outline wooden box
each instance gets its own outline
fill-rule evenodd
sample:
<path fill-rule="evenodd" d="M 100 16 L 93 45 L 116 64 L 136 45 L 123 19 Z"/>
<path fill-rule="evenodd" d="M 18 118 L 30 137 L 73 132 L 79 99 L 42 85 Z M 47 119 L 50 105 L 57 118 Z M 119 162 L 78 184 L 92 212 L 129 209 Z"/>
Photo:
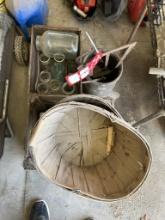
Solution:
<path fill-rule="evenodd" d="M 27 155 L 25 161 L 25 168 L 29 167 L 28 163 L 26 159 L 30 158 L 30 154 L 28 150 L 28 141 L 33 127 L 38 120 L 41 114 L 54 105 L 63 98 L 67 97 L 68 96 L 62 94 L 54 95 L 40 95 L 36 93 L 35 89 L 35 85 L 37 78 L 38 72 L 40 67 L 39 58 L 39 53 L 36 48 L 36 37 L 37 35 L 41 35 L 46 31 L 50 30 L 71 32 L 75 33 L 79 35 L 79 43 L 78 56 L 80 53 L 80 45 L 81 31 L 77 29 L 71 28 L 52 27 L 48 26 L 43 26 L 35 25 L 37 26 L 33 26 L 31 36 L 30 58 L 30 61 L 28 75 L 28 115 L 26 124 L 27 124 L 26 129 L 25 140 L 25 144 L 27 151 Z M 78 90 L 77 88 L 76 94 L 82 93 L 80 91 L 80 85 L 78 85 Z"/>

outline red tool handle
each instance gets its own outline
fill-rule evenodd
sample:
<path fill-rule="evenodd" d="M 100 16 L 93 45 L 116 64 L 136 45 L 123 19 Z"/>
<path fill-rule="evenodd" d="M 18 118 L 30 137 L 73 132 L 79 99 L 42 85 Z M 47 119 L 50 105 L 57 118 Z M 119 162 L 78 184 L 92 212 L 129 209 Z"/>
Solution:
<path fill-rule="evenodd" d="M 96 66 L 102 58 L 103 57 L 103 53 L 102 52 L 98 52 L 98 54 L 97 52 L 94 58 L 93 57 L 91 61 L 87 63 L 86 67 L 80 70 L 75 73 L 71 74 L 67 76 L 66 75 L 66 80 L 68 85 L 71 86 L 81 81 L 91 74 Z"/>

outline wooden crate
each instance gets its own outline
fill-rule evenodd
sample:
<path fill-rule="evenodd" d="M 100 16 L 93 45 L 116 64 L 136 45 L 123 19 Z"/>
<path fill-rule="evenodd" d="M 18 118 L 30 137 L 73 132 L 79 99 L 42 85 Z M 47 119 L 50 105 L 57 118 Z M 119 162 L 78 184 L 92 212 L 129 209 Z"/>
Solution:
<path fill-rule="evenodd" d="M 81 40 L 81 31 L 77 29 L 73 28 L 67 28 L 57 27 L 45 26 L 35 25 L 37 26 L 33 26 L 31 34 L 31 39 L 30 58 L 30 62 L 28 74 L 28 112 L 27 123 L 26 121 L 27 126 L 25 138 L 25 145 L 27 150 L 27 154 L 26 158 L 30 158 L 30 154 L 28 148 L 28 142 L 31 132 L 31 130 L 35 124 L 38 120 L 41 114 L 54 105 L 63 98 L 67 97 L 67 95 L 60 94 L 56 95 L 40 95 L 35 92 L 35 85 L 40 66 L 39 61 L 39 53 L 36 48 L 36 37 L 37 35 L 41 35 L 46 31 L 50 30 L 59 31 L 64 31 L 71 32 L 75 33 L 79 35 L 79 43 Z M 81 93 L 80 84 L 78 88 L 77 94 Z M 25 159 L 25 168 L 29 166 L 27 161 Z M 80 53 L 80 42 L 79 45 L 78 56 Z"/>

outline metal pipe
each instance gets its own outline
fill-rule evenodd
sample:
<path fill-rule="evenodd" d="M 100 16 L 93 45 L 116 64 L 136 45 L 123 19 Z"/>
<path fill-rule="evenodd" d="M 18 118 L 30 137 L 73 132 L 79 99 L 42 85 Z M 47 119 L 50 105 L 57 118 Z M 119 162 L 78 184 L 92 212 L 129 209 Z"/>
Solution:
<path fill-rule="evenodd" d="M 147 12 L 147 3 L 143 10 L 140 17 L 135 26 L 133 29 L 133 30 L 130 35 L 128 39 L 127 44 L 128 44 L 132 41 L 136 34 L 145 16 Z"/>
<path fill-rule="evenodd" d="M 161 117 L 165 117 L 165 110 L 163 109 L 160 110 L 148 116 L 137 122 L 132 125 L 134 127 L 138 127 L 151 121 L 157 119 Z"/>
<path fill-rule="evenodd" d="M 9 87 L 9 80 L 6 80 L 5 88 L 4 95 L 3 106 L 2 115 L 0 119 L 0 123 L 1 123 L 5 120 L 6 116 L 7 106 L 8 95 Z"/>
<path fill-rule="evenodd" d="M 128 48 L 131 47 L 133 48 L 133 46 L 134 48 L 137 42 L 132 42 L 134 43 L 127 44 L 112 50 L 104 53 L 103 56 L 105 56 L 109 55 L 113 53 L 115 53 Z"/>
<path fill-rule="evenodd" d="M 86 32 L 86 34 L 88 38 L 96 52 L 97 54 L 99 52 L 98 47 L 97 49 L 96 45 L 92 39 L 88 32 Z"/>
<path fill-rule="evenodd" d="M 120 59 L 118 63 L 115 68 L 117 68 L 121 65 L 128 55 L 133 49 L 136 45 L 136 42 L 135 42 L 133 43 L 132 43 L 124 53 L 123 55 Z"/>
<path fill-rule="evenodd" d="M 106 56 L 105 65 L 106 68 L 108 65 L 110 55 L 114 53 L 118 52 L 122 50 L 123 50 L 127 49 L 126 50 L 123 55 L 119 60 L 115 68 L 114 69 L 120 66 L 126 58 L 127 56 L 135 46 L 136 46 L 137 42 L 132 42 L 134 43 L 127 44 L 118 48 L 114 49 L 103 54 L 103 56 Z"/>

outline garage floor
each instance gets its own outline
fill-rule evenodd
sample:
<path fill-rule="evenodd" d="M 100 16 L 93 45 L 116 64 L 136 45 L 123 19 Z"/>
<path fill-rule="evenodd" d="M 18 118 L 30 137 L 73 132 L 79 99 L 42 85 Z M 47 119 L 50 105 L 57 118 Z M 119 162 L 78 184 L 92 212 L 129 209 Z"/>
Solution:
<path fill-rule="evenodd" d="M 28 214 L 29 208 L 32 201 L 38 198 L 45 199 L 48 203 L 52 220 L 80 220 L 86 217 L 90 216 L 97 220 L 138 220 L 146 214 L 150 220 L 165 220 L 165 214 L 164 210 L 165 204 L 165 122 L 163 119 L 154 121 L 140 128 L 140 130 L 150 144 L 153 157 L 152 165 L 150 173 L 146 181 L 139 191 L 127 199 L 111 203 L 98 202 L 79 197 L 79 196 L 71 193 L 51 184 L 35 171 L 25 171 L 22 166 L 24 157 L 24 150 L 23 141 L 25 125 L 25 121 L 27 113 L 26 105 L 27 101 L 26 87 L 27 77 L 27 68 L 21 67 L 14 63 L 10 96 L 10 102 L 9 117 L 12 123 L 15 135 L 14 139 L 7 139 L 6 142 L 4 155 L 0 163 L 0 219 L 5 220 L 23 220 Z M 148 69 L 152 64 L 152 51 L 150 41 L 149 28 L 141 28 L 136 36 L 138 43 L 137 47 L 129 56 L 124 64 L 124 74 L 114 90 L 121 94 L 115 105 L 126 120 L 131 122 L 136 121 L 153 112 L 158 109 L 158 103 L 156 83 L 156 78 L 148 75 Z M 98 47 L 109 49 L 117 47 L 125 43 L 133 26 L 129 22 L 125 14 L 117 23 L 113 24 L 107 23 L 103 18 L 99 10 L 94 20 L 87 23 L 79 23 L 73 16 L 64 1 L 58 0 L 49 0 L 50 11 L 49 16 L 48 23 L 53 26 L 74 27 L 79 27 L 82 31 L 82 40 L 83 50 L 90 47 L 85 35 L 86 30 L 94 37 Z"/>

